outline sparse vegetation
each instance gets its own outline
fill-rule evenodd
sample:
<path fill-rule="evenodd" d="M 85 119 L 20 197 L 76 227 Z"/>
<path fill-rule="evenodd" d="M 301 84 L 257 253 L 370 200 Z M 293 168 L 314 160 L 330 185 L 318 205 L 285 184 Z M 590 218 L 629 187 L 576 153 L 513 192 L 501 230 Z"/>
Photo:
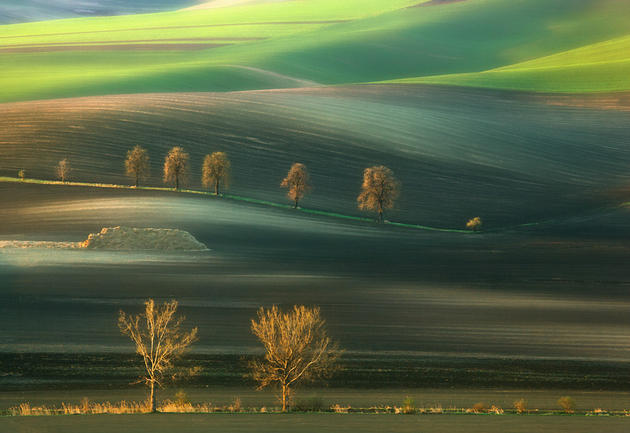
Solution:
<path fill-rule="evenodd" d="M 164 169 L 164 183 L 174 185 L 176 190 L 179 190 L 188 175 L 189 154 L 184 151 L 182 147 L 176 146 L 171 149 L 165 158 Z"/>
<path fill-rule="evenodd" d="M 575 401 L 572 397 L 568 396 L 563 396 L 558 399 L 557 403 L 560 407 L 565 413 L 574 413 L 576 405 Z"/>
<path fill-rule="evenodd" d="M 324 321 L 321 317 L 319 307 L 310 308 L 303 306 L 294 306 L 292 310 L 285 312 L 274 306 L 268 309 L 261 307 L 258 311 L 257 320 L 252 318 L 251 325 L 252 332 L 264 346 L 265 353 L 263 360 L 254 360 L 250 362 L 253 377 L 259 384 L 259 389 L 269 386 L 278 385 L 281 391 L 282 412 L 287 411 L 290 404 L 293 386 L 301 382 L 305 382 L 328 376 L 332 371 L 340 353 L 336 344 L 327 334 Z"/>
<path fill-rule="evenodd" d="M 69 178 L 71 171 L 71 166 L 69 160 L 66 158 L 62 159 L 64 160 L 59 161 L 56 170 L 57 177 L 60 181 L 66 183 Z"/>
<path fill-rule="evenodd" d="M 174 358 L 182 354 L 197 338 L 197 327 L 187 332 L 182 330 L 182 325 L 184 318 L 175 316 L 178 304 L 176 301 L 166 302 L 161 306 L 157 306 L 153 300 L 149 299 L 145 304 L 144 312 L 137 315 L 128 315 L 121 310 L 119 314 L 118 325 L 122 333 L 130 337 L 135 344 L 137 353 L 142 357 L 146 373 L 141 379 L 149 388 L 149 394 L 148 403 L 150 412 L 156 412 L 156 400 L 155 385 L 161 386 L 165 375 L 172 367 L 172 362 Z"/>
<path fill-rule="evenodd" d="M 408 396 L 403 400 L 401 408 L 402 409 L 402 413 L 407 414 L 413 414 L 417 411 L 416 410 L 415 402 L 413 398 Z"/>
<path fill-rule="evenodd" d="M 287 175 L 281 183 L 281 187 L 288 189 L 287 196 L 294 204 L 294 208 L 297 209 L 300 201 L 311 188 L 309 175 L 306 166 L 301 163 L 294 163 L 291 167 Z"/>
<path fill-rule="evenodd" d="M 26 171 L 24 169 L 20 169 L 18 172 L 18 177 L 22 180 L 20 181 L 24 181 L 24 180 L 26 176 Z"/>
<path fill-rule="evenodd" d="M 384 166 L 375 166 L 364 169 L 361 192 L 357 199 L 359 209 L 369 211 L 373 211 L 377 213 L 377 219 L 379 223 L 384 223 L 384 211 L 393 208 L 396 200 L 400 192 L 400 184 L 390 169 Z"/>
<path fill-rule="evenodd" d="M 215 152 L 205 156 L 202 169 L 202 185 L 207 188 L 213 187 L 215 195 L 219 196 L 221 182 L 224 188 L 228 186 L 231 168 L 231 164 L 225 152 Z"/>
<path fill-rule="evenodd" d="M 149 172 L 149 158 L 147 150 L 137 144 L 135 147 L 127 152 L 125 163 L 126 174 L 134 179 L 135 188 L 139 186 L 139 180 L 148 178 Z"/>
<path fill-rule="evenodd" d="M 514 401 L 513 406 L 516 412 L 519 414 L 527 413 L 528 409 L 528 403 L 526 399 L 522 398 L 521 399 Z"/>
<path fill-rule="evenodd" d="M 475 217 L 471 219 L 466 223 L 466 227 L 468 230 L 475 231 L 480 231 L 482 228 L 483 223 L 481 218 L 479 217 Z"/>

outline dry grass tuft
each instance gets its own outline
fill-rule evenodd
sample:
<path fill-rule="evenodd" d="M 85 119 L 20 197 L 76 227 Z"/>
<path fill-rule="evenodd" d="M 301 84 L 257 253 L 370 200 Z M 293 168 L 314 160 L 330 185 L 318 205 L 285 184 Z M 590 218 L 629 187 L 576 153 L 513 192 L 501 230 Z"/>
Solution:
<path fill-rule="evenodd" d="M 515 401 L 514 400 L 513 406 L 517 413 L 520 414 L 527 413 L 528 409 L 527 405 L 527 401 L 523 398 L 520 399 Z"/>

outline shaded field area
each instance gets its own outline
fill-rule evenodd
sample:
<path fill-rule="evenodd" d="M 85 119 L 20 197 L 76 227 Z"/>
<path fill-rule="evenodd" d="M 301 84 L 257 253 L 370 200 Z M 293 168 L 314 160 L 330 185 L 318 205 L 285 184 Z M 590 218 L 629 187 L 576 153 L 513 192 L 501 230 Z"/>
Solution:
<path fill-rule="evenodd" d="M 385 431 L 408 432 L 416 432 L 421 431 L 439 433 L 467 432 L 502 433 L 508 431 L 515 433 L 545 432 L 564 433 L 584 433 L 596 431 L 604 431 L 612 433 L 622 433 L 628 430 L 628 419 L 616 417 L 564 417 L 560 416 L 548 417 L 526 416 L 469 416 L 427 417 L 384 415 L 350 415 L 314 414 L 310 415 L 180 415 L 124 415 L 0 418 L 0 426 L 15 431 L 25 430 L 37 433 L 42 432 L 103 432 L 119 429 L 130 433 L 150 431 L 161 432 L 170 432 L 176 430 L 182 433 L 193 433 L 217 430 L 224 432 L 254 431 L 261 432 L 381 432 Z"/>
<path fill-rule="evenodd" d="M 604 390 L 608 392 L 629 389 L 630 368 L 627 363 L 607 361 L 522 359 L 507 358 L 477 358 L 470 356 L 428 356 L 405 354 L 363 354 L 350 352 L 343 355 L 339 371 L 323 383 L 308 384 L 297 391 L 300 398 L 320 393 L 336 395 L 351 388 L 359 397 L 362 389 L 375 401 L 371 403 L 367 397 L 361 402 L 341 400 L 354 407 L 369 407 L 378 403 L 384 405 L 377 393 L 394 397 L 388 405 L 401 404 L 393 390 L 411 390 L 415 393 L 421 392 L 423 401 L 431 394 L 421 390 L 436 389 L 439 395 L 451 394 L 455 397 L 454 387 L 466 394 L 477 392 L 493 395 L 500 390 L 521 390 L 528 393 L 553 395 L 571 390 L 571 395 L 588 391 L 595 394 Z M 101 399 L 142 399 L 143 386 L 132 385 L 142 374 L 142 365 L 137 355 L 114 353 L 91 354 L 81 353 L 0 353 L 0 382 L 6 398 L 13 396 L 17 399 L 26 392 L 31 403 L 42 404 L 38 399 L 31 401 L 39 391 L 46 393 L 64 390 L 66 395 L 75 399 L 82 397 L 84 392 L 101 392 Z M 193 377 L 169 385 L 162 398 L 166 398 L 181 388 L 187 388 L 196 401 L 217 400 L 212 391 L 219 388 L 247 390 L 248 396 L 256 386 L 249 374 L 248 362 L 259 357 L 255 355 L 194 354 L 177 360 L 174 366 L 181 372 L 198 366 L 201 372 Z M 581 408 L 592 409 L 600 405 L 609 409 L 623 409 L 629 400 L 625 397 L 614 403 L 606 397 L 600 404 L 588 398 L 589 404 L 583 400 Z M 558 405 L 539 402 L 531 408 L 554 409 Z M 459 402 L 456 407 L 471 407 L 474 402 Z M 512 401 L 501 400 L 500 405 L 505 408 L 511 407 Z M 109 391 L 113 393 L 111 398 L 106 395 Z M 205 393 L 212 397 L 200 397 Z M 264 396 L 268 394 L 253 393 Z"/>
<path fill-rule="evenodd" d="M 563 222 L 564 232 L 551 224 L 547 229 L 477 235 L 418 231 L 294 212 L 290 210 L 165 192 L 21 184 L 1 184 L 0 193 L 6 205 L 0 212 L 3 222 L 3 240 L 79 241 L 106 226 L 156 227 L 185 229 L 211 250 L 204 252 L 179 254 L 36 249 L 1 249 L 0 254 L 0 324 L 4 331 L 0 338 L 2 352 L 117 352 L 130 350 L 129 342 L 119 334 L 115 321 L 119 310 L 138 311 L 144 298 L 177 299 L 190 324 L 201 328 L 197 352 L 215 354 L 248 354 L 260 349 L 248 328 L 258 306 L 303 304 L 320 305 L 332 335 L 349 351 L 364 353 L 444 354 L 451 357 L 479 354 L 486 357 L 562 358 L 624 360 L 628 357 L 628 245 L 623 239 L 628 230 L 628 210 L 592 217 L 589 222 Z M 615 238 L 604 235 L 614 227 Z M 584 238 L 590 224 L 592 234 Z"/>
<path fill-rule="evenodd" d="M 279 184 L 292 162 L 300 161 L 308 165 L 314 189 L 302 202 L 304 207 L 359 216 L 355 206 L 364 167 L 385 163 L 403 183 L 401 200 L 390 214 L 392 220 L 448 228 L 463 228 L 470 217 L 481 216 L 487 229 L 580 215 L 625 201 L 628 183 L 630 114 L 627 94 L 603 94 L 592 97 L 545 95 L 414 85 L 377 85 L 299 90 L 218 94 L 184 94 L 117 96 L 0 105 L 0 114 L 6 120 L 0 127 L 0 155 L 4 160 L 0 174 L 16 176 L 18 169 L 25 169 L 28 178 L 55 179 L 54 168 L 59 160 L 67 157 L 73 166 L 72 179 L 89 182 L 125 183 L 124 158 L 127 150 L 137 144 L 147 147 L 151 160 L 152 176 L 146 184 L 160 186 L 163 157 L 172 145 L 182 145 L 191 156 L 190 188 L 200 188 L 200 168 L 203 155 L 215 151 L 226 151 L 232 161 L 233 173 L 229 193 L 276 202 L 285 200 Z"/>

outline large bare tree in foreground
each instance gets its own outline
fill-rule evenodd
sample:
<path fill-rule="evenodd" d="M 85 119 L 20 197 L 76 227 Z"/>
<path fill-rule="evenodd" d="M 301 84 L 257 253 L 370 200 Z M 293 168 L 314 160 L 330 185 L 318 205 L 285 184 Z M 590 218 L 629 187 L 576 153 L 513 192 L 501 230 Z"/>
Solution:
<path fill-rule="evenodd" d="M 364 169 L 363 180 L 361 192 L 357 199 L 359 209 L 377 212 L 379 224 L 384 222 L 384 211 L 393 208 L 400 191 L 400 184 L 394 176 L 393 171 L 384 166 L 375 166 Z"/>
<path fill-rule="evenodd" d="M 161 386 L 164 375 L 171 369 L 173 359 L 182 354 L 197 339 L 197 327 L 187 332 L 181 329 L 184 317 L 175 315 L 178 305 L 177 301 L 166 302 L 158 307 L 153 300 L 149 299 L 145 304 L 145 311 L 137 315 L 127 315 L 124 311 L 119 312 L 118 326 L 122 333 L 130 337 L 136 346 L 136 351 L 143 359 L 146 374 L 141 379 L 149 388 L 149 398 L 150 412 L 156 412 L 156 402 L 155 385 Z"/>
<path fill-rule="evenodd" d="M 126 174 L 135 180 L 135 187 L 139 187 L 139 180 L 147 177 L 149 173 L 149 158 L 147 150 L 138 145 L 135 146 L 135 147 L 127 152 L 127 156 L 125 162 Z"/>
<path fill-rule="evenodd" d="M 294 163 L 291 167 L 287 175 L 283 180 L 280 186 L 288 189 L 287 195 L 294 203 L 294 208 L 297 209 L 299 202 L 311 188 L 309 176 L 306 166 L 301 163 Z"/>
<path fill-rule="evenodd" d="M 188 172 L 188 167 L 189 155 L 179 145 L 171 149 L 165 158 L 164 169 L 164 182 L 168 184 L 175 184 L 175 188 L 178 189 L 186 177 Z"/>
<path fill-rule="evenodd" d="M 251 320 L 251 330 L 264 346 L 265 352 L 264 358 L 250 363 L 254 379 L 259 383 L 259 389 L 275 384 L 281 388 L 282 410 L 286 411 L 290 401 L 291 389 L 296 383 L 314 380 L 323 377 L 327 377 L 333 370 L 336 361 L 340 354 L 337 344 L 328 337 L 325 327 L 325 322 L 320 316 L 320 308 L 310 308 L 303 306 L 294 306 L 292 310 L 285 312 L 281 311 L 276 305 L 269 309 L 259 308 L 257 320 Z"/>
<path fill-rule="evenodd" d="M 223 183 L 224 187 L 228 187 L 231 164 L 225 152 L 216 152 L 205 156 L 202 169 L 202 184 L 207 188 L 214 187 L 215 195 L 219 196 L 220 188 L 220 184 Z"/>
<path fill-rule="evenodd" d="M 59 161 L 59 162 L 56 168 L 56 172 L 58 179 L 62 181 L 62 182 L 66 182 L 69 178 L 71 170 L 71 166 L 69 160 L 66 158 L 62 159 L 64 160 Z"/>

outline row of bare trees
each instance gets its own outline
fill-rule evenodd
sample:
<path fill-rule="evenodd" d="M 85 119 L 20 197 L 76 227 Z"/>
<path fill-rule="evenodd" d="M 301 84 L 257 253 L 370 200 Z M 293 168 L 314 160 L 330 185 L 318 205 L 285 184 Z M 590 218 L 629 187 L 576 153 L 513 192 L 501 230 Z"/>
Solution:
<path fill-rule="evenodd" d="M 357 199 L 359 209 L 376 212 L 379 222 L 383 222 L 385 210 L 393 208 L 400 191 L 400 183 L 395 177 L 392 170 L 384 166 L 373 166 L 364 170 L 361 191 Z M 231 164 L 225 152 L 215 152 L 205 156 L 202 168 L 202 185 L 207 188 L 213 188 L 216 195 L 219 195 L 221 185 L 228 186 L 230 176 Z M 287 196 L 294 203 L 294 208 L 298 208 L 299 203 L 312 188 L 307 167 L 302 163 L 294 163 L 286 176 L 281 182 L 280 186 L 287 189 Z M 173 185 L 178 190 L 188 175 L 189 156 L 182 147 L 176 146 L 169 151 L 164 161 L 164 182 Z M 139 180 L 147 177 L 149 173 L 149 158 L 146 149 L 136 145 L 132 150 L 128 151 L 125 163 L 126 173 L 135 180 L 135 186 L 139 186 Z"/>
<path fill-rule="evenodd" d="M 337 344 L 327 334 L 325 323 L 317 307 L 296 306 L 285 312 L 276 306 L 266 309 L 262 307 L 257 311 L 257 318 L 251 320 L 251 331 L 264 347 L 264 356 L 249 363 L 252 376 L 259 384 L 258 389 L 273 386 L 279 387 L 283 412 L 288 409 L 294 384 L 329 376 L 334 370 L 335 364 L 341 353 Z M 142 313 L 132 316 L 120 310 L 118 321 L 119 330 L 134 342 L 137 353 L 143 361 L 144 373 L 140 380 L 148 386 L 148 404 L 151 412 L 156 412 L 156 386 L 161 386 L 173 368 L 173 361 L 180 356 L 197 340 L 198 329 L 183 330 L 184 317 L 175 315 L 178 305 L 177 301 L 166 302 L 160 306 L 149 298 Z"/>
<path fill-rule="evenodd" d="M 399 196 L 401 185 L 394 175 L 393 171 L 386 166 L 380 165 L 366 168 L 363 173 L 363 180 L 360 193 L 357 199 L 358 208 L 364 211 L 376 213 L 378 222 L 383 224 L 385 211 L 393 208 Z M 201 180 L 203 187 L 214 190 L 215 195 L 220 195 L 221 189 L 229 186 L 231 167 L 231 162 L 225 152 L 216 152 L 204 156 Z M 170 149 L 164 161 L 163 174 L 163 180 L 166 184 L 173 185 L 177 190 L 183 185 L 189 174 L 189 156 L 180 145 Z M 306 165 L 302 163 L 294 163 L 279 186 L 287 189 L 287 196 L 293 204 L 294 208 L 298 209 L 299 203 L 312 188 L 309 174 Z M 133 179 L 135 187 L 139 186 L 140 180 L 146 179 L 149 175 L 149 158 L 147 150 L 138 145 L 127 152 L 125 163 L 126 174 Z M 57 176 L 63 183 L 68 180 L 71 169 L 69 159 L 62 159 L 57 166 Z M 482 230 L 482 221 L 479 216 L 467 221 L 466 228 L 473 231 Z M 25 177 L 22 169 L 20 177 Z"/>

